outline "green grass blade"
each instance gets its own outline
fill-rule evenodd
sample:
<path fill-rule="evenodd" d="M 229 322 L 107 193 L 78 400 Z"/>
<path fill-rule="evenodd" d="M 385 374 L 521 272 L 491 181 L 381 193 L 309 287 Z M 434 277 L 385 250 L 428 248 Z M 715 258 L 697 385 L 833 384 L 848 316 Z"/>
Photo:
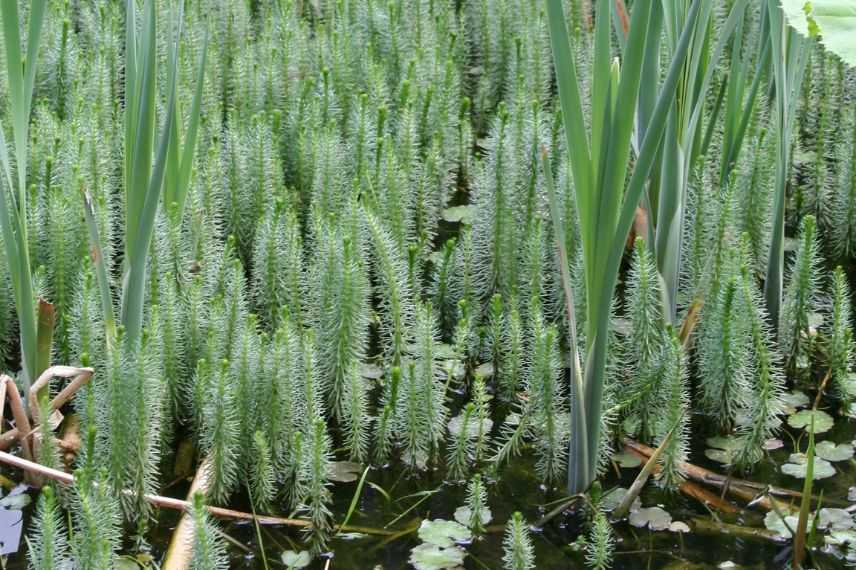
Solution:
<path fill-rule="evenodd" d="M 111 290 L 106 267 L 104 261 L 102 245 L 95 216 L 92 199 L 88 192 L 84 192 L 84 212 L 89 234 L 99 290 L 107 341 L 111 345 L 116 337 L 115 318 Z"/>

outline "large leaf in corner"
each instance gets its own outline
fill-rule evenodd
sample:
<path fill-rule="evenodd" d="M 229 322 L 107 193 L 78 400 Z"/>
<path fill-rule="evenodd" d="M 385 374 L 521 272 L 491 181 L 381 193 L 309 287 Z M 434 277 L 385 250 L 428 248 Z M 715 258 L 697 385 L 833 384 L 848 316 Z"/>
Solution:
<path fill-rule="evenodd" d="M 837 55 L 849 65 L 856 66 L 856 2 L 852 0 L 781 0 L 782 8 L 791 26 L 804 35 L 809 37 L 820 36 L 821 41 L 826 48 Z"/>

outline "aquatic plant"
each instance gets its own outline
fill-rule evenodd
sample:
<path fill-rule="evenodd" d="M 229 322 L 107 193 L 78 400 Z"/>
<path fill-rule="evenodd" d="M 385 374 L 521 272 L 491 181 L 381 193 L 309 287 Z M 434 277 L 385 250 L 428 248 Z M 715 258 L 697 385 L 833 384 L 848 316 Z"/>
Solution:
<path fill-rule="evenodd" d="M 535 568 L 535 560 L 534 549 L 529 532 L 528 526 L 520 512 L 515 512 L 509 520 L 506 526 L 505 535 L 503 541 L 503 562 L 505 570 L 531 570 Z"/>
<path fill-rule="evenodd" d="M 29 544 L 28 553 L 29 568 L 33 570 L 41 570 L 47 568 L 58 568 L 69 564 L 69 550 L 67 533 L 60 512 L 55 492 L 51 486 L 45 486 L 41 492 L 34 527 L 28 540 Z"/>
<path fill-rule="evenodd" d="M 229 563 L 225 544 L 217 533 L 217 528 L 206 511 L 204 496 L 200 493 L 195 493 L 193 497 L 192 506 L 190 510 L 190 515 L 193 521 L 193 540 L 191 548 L 192 556 L 189 567 L 195 570 L 217 570 L 228 568 Z"/>
<path fill-rule="evenodd" d="M 819 291 L 822 276 L 816 235 L 817 223 L 813 215 L 806 215 L 801 222 L 799 241 L 792 268 L 789 273 L 788 285 L 785 291 L 779 324 L 779 343 L 787 362 L 787 367 L 792 371 L 806 368 L 812 355 L 813 335 L 810 329 L 810 315 L 818 311 Z"/>
<path fill-rule="evenodd" d="M 828 374 L 837 397 L 846 407 L 853 397 L 852 391 L 847 384 L 853 365 L 854 350 L 853 331 L 851 322 L 851 294 L 843 268 L 839 266 L 833 272 L 830 290 L 831 301 L 828 313 L 828 323 L 825 327 L 827 336 L 826 345 L 826 356 L 829 368 Z"/>

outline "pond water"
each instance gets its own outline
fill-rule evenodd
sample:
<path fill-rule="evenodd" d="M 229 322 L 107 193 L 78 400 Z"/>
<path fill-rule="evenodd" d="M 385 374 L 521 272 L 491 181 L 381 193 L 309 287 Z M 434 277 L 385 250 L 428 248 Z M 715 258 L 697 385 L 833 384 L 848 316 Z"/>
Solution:
<path fill-rule="evenodd" d="M 365 533 L 350 532 L 336 536 L 329 543 L 331 569 L 407 568 L 411 549 L 421 543 L 415 531 L 422 519 L 453 519 L 455 509 L 465 504 L 466 484 L 445 482 L 443 471 L 413 472 L 399 464 L 370 468 L 356 511 L 349 520 L 349 527 L 366 529 Z M 780 568 L 790 563 L 790 542 L 740 536 L 715 528 L 704 531 L 691 523 L 695 519 L 745 527 L 764 528 L 763 511 L 749 508 L 736 515 L 713 513 L 695 499 L 663 491 L 649 483 L 641 494 L 642 506 L 661 506 L 677 521 L 685 521 L 695 528 L 690 533 L 658 532 L 632 527 L 626 519 L 615 523 L 616 544 L 613 569 L 663 568 L 728 568 L 728 562 L 744 568 Z M 502 468 L 499 478 L 485 475 L 492 518 L 484 535 L 466 546 L 465 569 L 502 569 L 504 525 L 517 510 L 533 525 L 566 499 L 560 487 L 544 488 L 531 470 L 535 458 L 524 455 Z M 230 540 L 231 568 L 264 568 L 262 550 L 270 568 L 285 568 L 279 559 L 284 550 L 301 550 L 301 531 L 292 527 L 260 526 L 261 540 L 251 522 L 220 521 L 220 527 Z M 532 532 L 538 568 L 584 568 L 584 555 L 574 543 L 584 530 L 585 518 L 572 506 Z M 803 480 L 782 474 L 780 469 L 795 448 L 806 451 L 808 435 L 785 425 L 779 436 L 783 447 L 770 452 L 750 473 L 732 476 L 799 491 Z M 856 461 L 852 459 L 833 463 L 835 475 L 815 482 L 814 495 L 822 494 L 824 507 L 848 507 L 848 489 L 856 483 Z M 180 514 L 174 511 L 160 510 L 148 535 L 150 553 L 156 561 L 162 558 Z M 691 463 L 726 475 L 728 469 L 705 456 L 707 432 L 704 422 L 694 421 Z M 850 443 L 856 436 L 856 422 L 838 416 L 832 429 L 816 437 L 818 442 Z M 631 485 L 640 467 L 620 468 L 616 463 L 601 479 L 604 492 Z M 333 484 L 335 521 L 342 522 L 357 488 L 357 481 Z M 812 563 L 819 569 L 843 567 L 842 552 L 820 547 L 814 550 Z M 184 498 L 190 482 L 184 480 L 165 489 L 167 495 Z M 7 569 L 27 568 L 24 554 L 11 555 Z M 232 499 L 230 507 L 250 511 L 246 495 Z M 308 569 L 327 569 L 328 558 L 315 558 Z M 6 472 L 9 479 L 20 480 L 20 473 Z M 25 525 L 32 514 L 32 506 L 25 511 Z M 267 513 L 290 517 L 293 513 Z"/>

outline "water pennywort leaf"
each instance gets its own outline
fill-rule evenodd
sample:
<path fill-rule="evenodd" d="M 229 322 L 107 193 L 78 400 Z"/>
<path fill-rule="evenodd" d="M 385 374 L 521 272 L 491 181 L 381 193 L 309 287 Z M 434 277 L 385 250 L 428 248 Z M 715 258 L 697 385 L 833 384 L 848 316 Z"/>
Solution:
<path fill-rule="evenodd" d="M 462 506 L 457 508 L 454 514 L 455 520 L 464 526 L 468 526 L 472 517 L 472 510 L 467 506 Z M 484 507 L 480 509 L 480 518 L 482 526 L 489 524 L 492 519 L 492 513 L 489 507 Z"/>
<path fill-rule="evenodd" d="M 654 531 L 660 531 L 669 528 L 672 522 L 672 518 L 670 514 L 660 507 L 641 508 L 635 511 L 631 512 L 629 519 L 630 524 L 641 529 L 647 527 Z"/>
<path fill-rule="evenodd" d="M 331 462 L 329 466 L 329 471 L 328 475 L 329 479 L 335 482 L 346 483 L 356 481 L 359 477 L 362 471 L 362 466 L 357 463 L 346 461 L 339 461 L 335 462 Z"/>
<path fill-rule="evenodd" d="M 311 561 L 311 557 L 308 551 L 300 551 L 296 552 L 291 550 L 287 550 L 282 553 L 281 557 L 282 563 L 286 565 L 290 569 L 298 569 L 307 567 Z"/>
<path fill-rule="evenodd" d="M 814 420 L 814 434 L 823 433 L 831 429 L 834 424 L 833 418 L 827 413 L 821 410 L 802 410 L 788 417 L 788 423 L 791 427 L 804 430 L 809 432 L 813 417 Z"/>
<path fill-rule="evenodd" d="M 457 542 L 464 542 L 471 539 L 472 535 L 469 529 L 458 522 L 441 519 L 423 520 L 417 533 L 419 537 L 424 542 L 444 548 L 453 546 Z"/>
<path fill-rule="evenodd" d="M 769 511 L 764 519 L 764 525 L 769 530 L 778 533 L 781 537 L 789 538 L 792 536 L 791 531 L 796 528 L 798 521 L 798 517 L 794 515 L 789 515 L 785 516 L 784 521 L 775 511 Z"/>
<path fill-rule="evenodd" d="M 788 463 L 782 465 L 781 469 L 782 473 L 798 478 L 803 479 L 806 477 L 807 463 L 805 454 L 799 453 L 795 453 L 790 456 Z M 831 464 L 826 460 L 815 456 L 814 465 L 814 474 L 813 479 L 816 480 L 827 478 L 835 475 L 835 470 Z"/>
<path fill-rule="evenodd" d="M 443 570 L 457 567 L 463 564 L 466 553 L 461 547 L 453 546 L 444 548 L 433 544 L 423 543 L 413 549 L 409 560 L 416 570 Z"/>
<path fill-rule="evenodd" d="M 828 441 L 823 441 L 818 443 L 815 449 L 816 456 L 831 462 L 844 461 L 853 457 L 854 455 L 854 448 L 852 444 L 846 443 L 836 445 L 834 442 Z"/>

